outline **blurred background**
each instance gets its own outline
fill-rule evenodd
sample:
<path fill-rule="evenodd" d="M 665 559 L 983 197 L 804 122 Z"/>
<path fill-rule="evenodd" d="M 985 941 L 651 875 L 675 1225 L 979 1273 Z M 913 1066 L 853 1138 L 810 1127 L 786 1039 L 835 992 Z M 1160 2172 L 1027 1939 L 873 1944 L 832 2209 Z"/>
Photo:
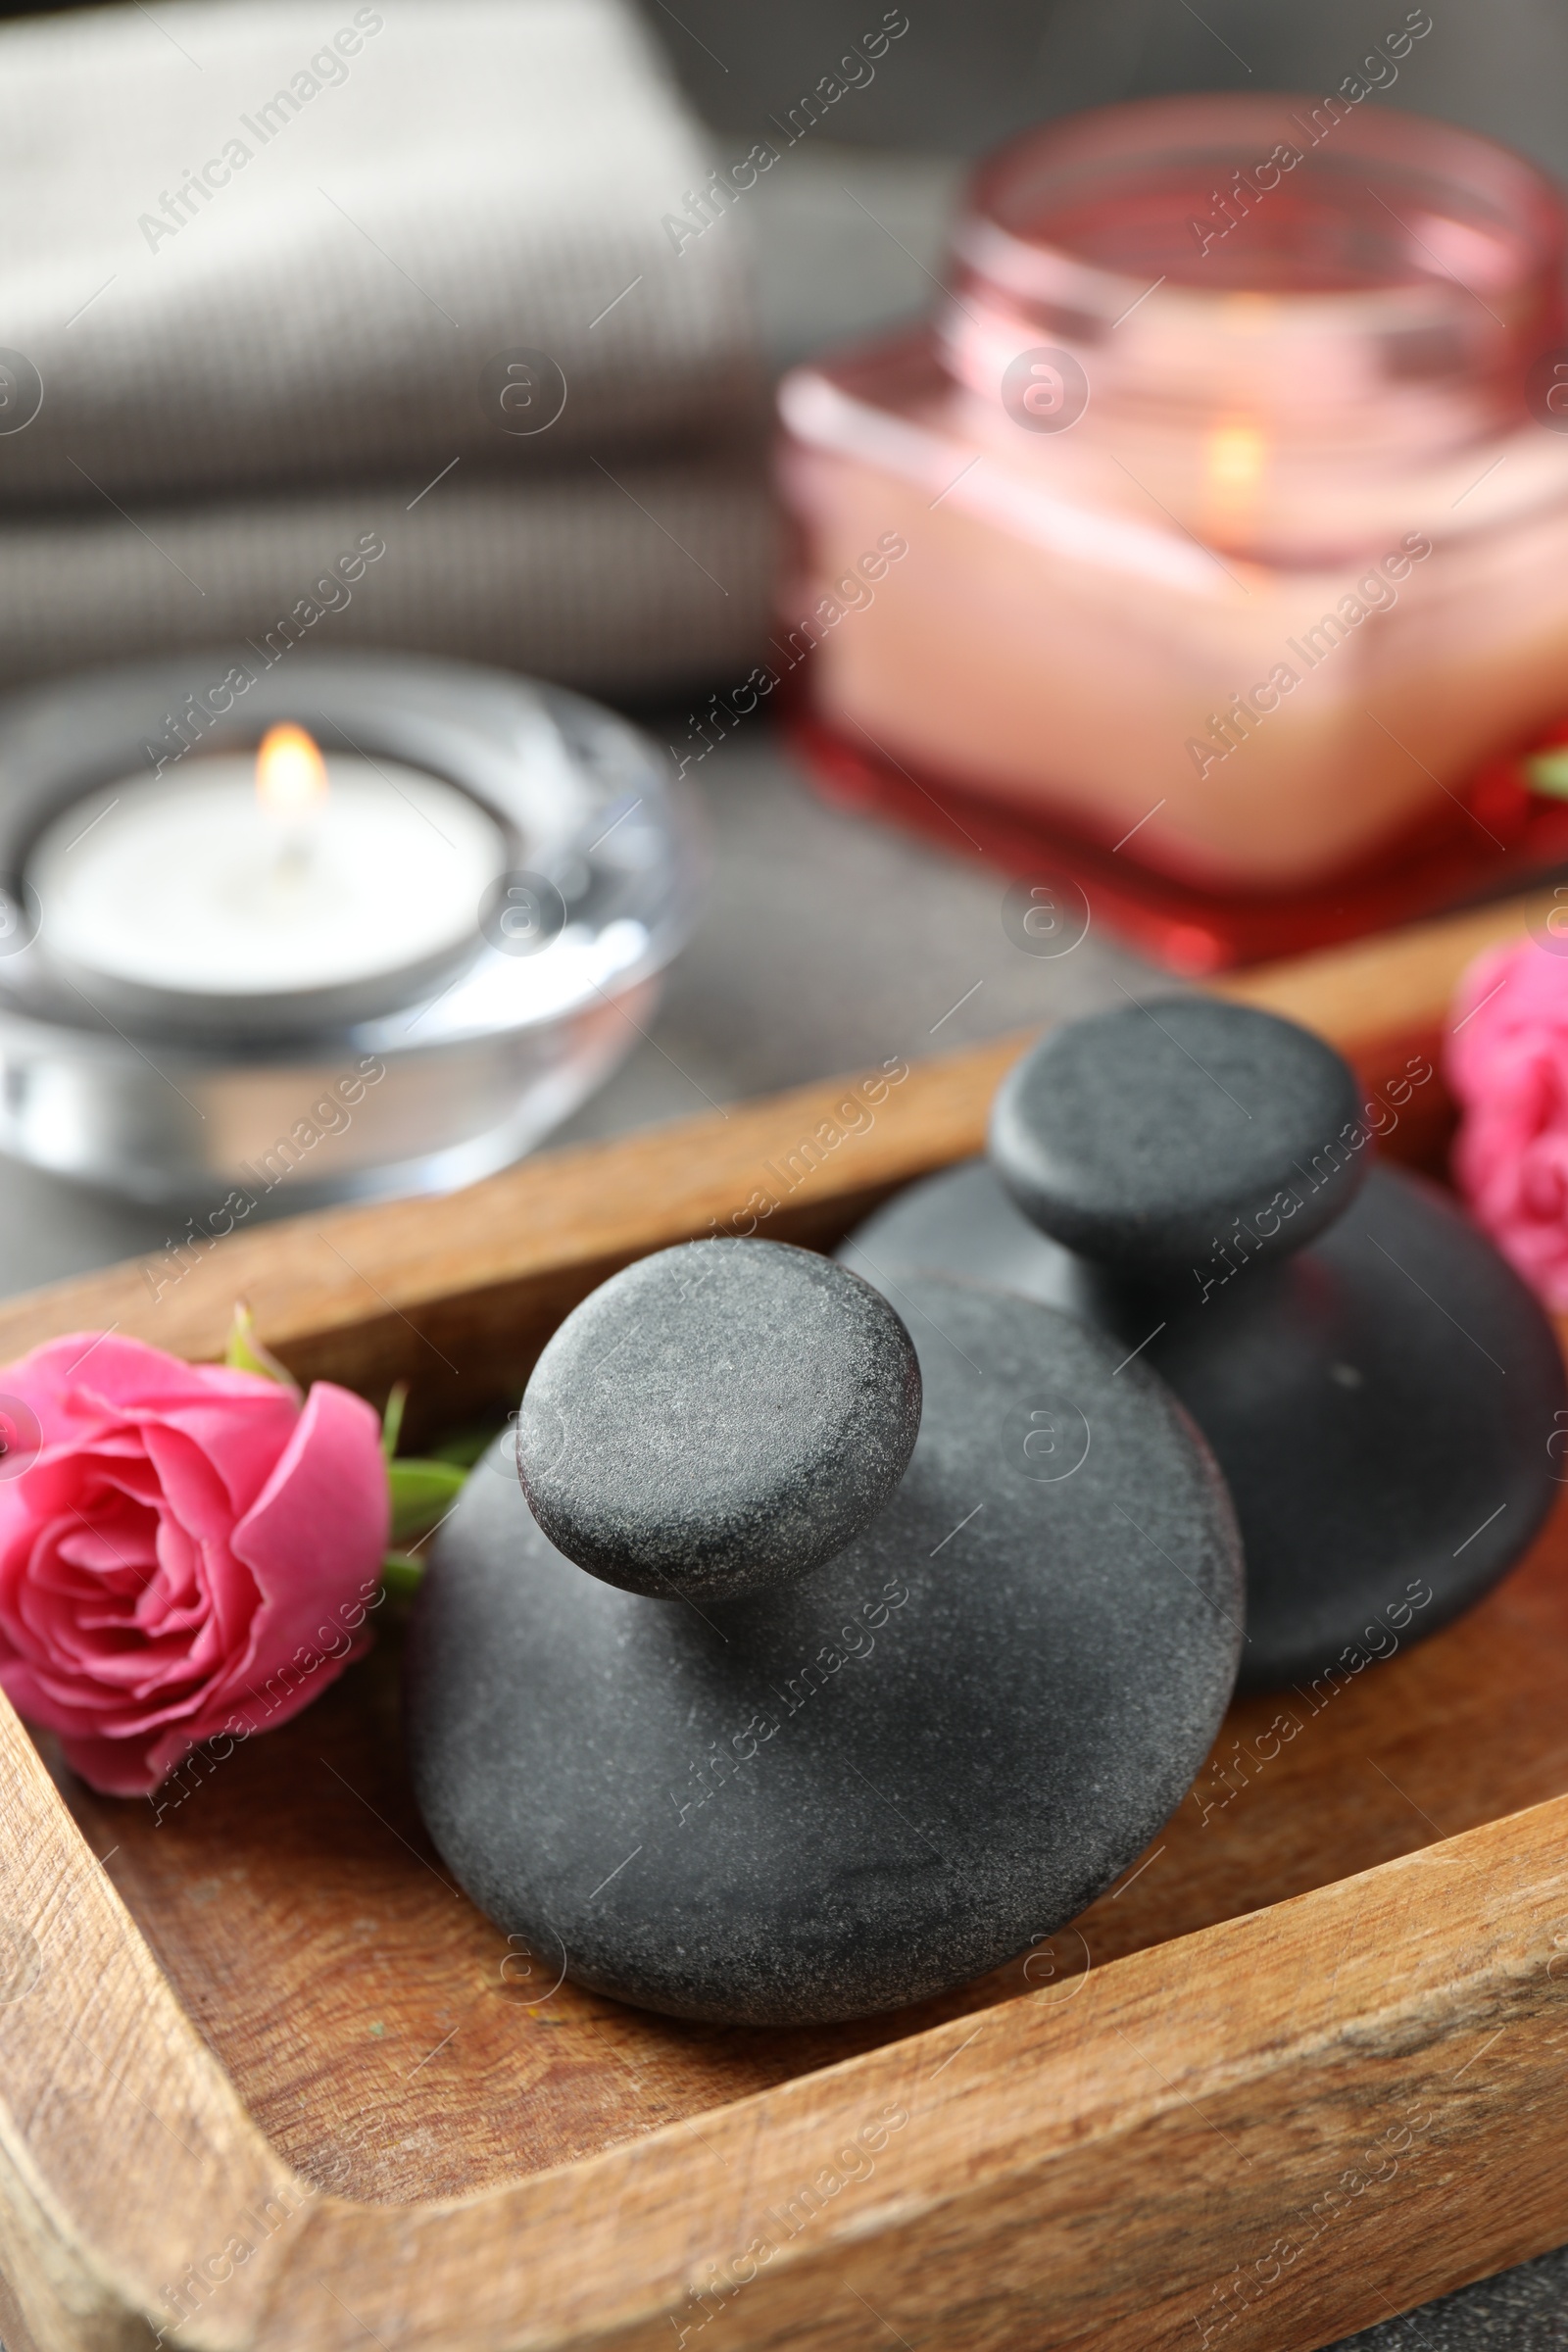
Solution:
<path fill-rule="evenodd" d="M 699 927 L 612 1079 L 560 1129 L 561 1142 L 614 1132 L 898 1054 L 915 1055 L 1089 1007 L 1149 977 L 1145 962 L 1095 923 L 1070 955 L 1024 953 L 1002 916 L 1007 874 L 959 816 L 914 833 L 822 804 L 769 706 L 713 715 L 768 646 L 787 548 L 770 466 L 771 384 L 807 356 L 929 313 L 939 298 L 947 237 L 971 161 L 1030 124 L 1115 100 L 1180 91 L 1330 90 L 1406 13 L 1369 0 L 1293 12 L 1248 0 L 1000 0 L 901 10 L 759 0 L 398 0 L 322 19 L 289 0 L 184 0 L 22 17 L 0 29 L 0 191 L 8 222 L 3 341 L 37 367 L 49 391 L 34 421 L 0 438 L 0 683 L 17 689 L 101 663 L 268 636 L 332 553 L 380 535 L 388 552 L 348 596 L 318 607 L 311 649 L 391 648 L 483 661 L 579 686 L 632 713 L 685 769 L 710 827 L 713 877 Z M 1552 172 L 1568 169 L 1568 12 L 1536 0 L 1439 13 L 1370 107 L 1431 114 L 1503 139 Z M 169 1215 L 0 1162 L 0 1284 L 11 1290 L 165 1244 Z M 572 387 L 560 426 L 533 437 L 497 433 L 473 388 L 497 354 L 522 345 L 552 354 Z M 709 221 L 697 197 L 761 141 L 776 160 Z M 803 117 L 800 102 L 882 25 L 874 69 Z M 238 136 L 255 157 L 203 190 L 189 177 Z M 307 72 L 340 19 L 353 58 Z M 305 68 L 312 103 L 264 109 Z"/>
<path fill-rule="evenodd" d="M 0 112 L 8 330 L 50 381 L 37 422 L 0 444 L 0 677 L 16 686 L 108 660 L 253 636 L 337 543 L 382 529 L 389 556 L 317 634 L 333 649 L 389 645 L 503 662 L 606 695 L 690 760 L 717 859 L 708 908 L 648 1036 L 560 1139 L 610 1132 L 898 1053 L 931 1052 L 1104 1000 L 1138 963 L 1099 933 L 1054 960 L 1018 952 L 999 913 L 1006 879 L 954 827 L 950 854 L 820 805 L 764 707 L 737 726 L 699 727 L 707 700 L 741 680 L 769 636 L 781 538 L 768 468 L 769 384 L 792 362 L 932 308 L 952 216 L 970 161 L 1030 123 L 1118 99 L 1204 89 L 1329 88 L 1405 14 L 1380 0 L 1338 0 L 1308 13 L 1240 0 L 983 0 L 915 9 L 867 77 L 788 141 L 790 112 L 884 12 L 813 0 L 781 12 L 760 0 L 647 0 L 639 18 L 592 0 L 387 0 L 348 73 L 197 217 L 160 204 L 318 44 L 325 22 L 284 0 L 182 0 L 172 7 L 56 11 L 8 25 Z M 1372 106 L 1431 113 L 1505 140 L 1551 171 L 1568 170 L 1568 13 L 1544 0 L 1510 0 L 1485 11 L 1443 12 Z M 0 1278 L 11 1289 L 163 1241 L 160 1216 L 8 1169 Z M 515 343 L 557 350 L 573 387 L 562 430 L 510 442 L 490 428 L 469 389 L 487 355 Z M 660 219 L 761 140 L 782 151 L 743 198 L 677 253 Z M 656 304 L 618 293 L 641 264 L 664 270 Z"/>

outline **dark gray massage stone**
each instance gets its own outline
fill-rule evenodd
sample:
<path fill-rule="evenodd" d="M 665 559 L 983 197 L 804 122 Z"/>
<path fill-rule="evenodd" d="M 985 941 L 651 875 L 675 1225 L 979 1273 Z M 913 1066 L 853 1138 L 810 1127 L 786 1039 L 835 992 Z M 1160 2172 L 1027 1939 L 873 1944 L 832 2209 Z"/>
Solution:
<path fill-rule="evenodd" d="M 1241 1572 L 1233 1513 L 1206 1450 L 1165 1388 L 1100 1335 L 1028 1301 L 918 1277 L 902 1291 L 924 1375 L 925 1412 L 908 1472 L 880 1516 L 837 1557 L 785 1589 L 702 1606 L 653 1601 L 582 1574 L 542 1534 L 499 1446 L 477 1469 L 440 1539 L 410 1627 L 405 1716 L 416 1792 L 439 1851 L 480 1907 L 587 1988 L 682 2017 L 767 2026 L 841 2019 L 910 2003 L 989 1970 L 1075 1915 L 1130 1863 L 1179 1801 L 1211 1744 L 1233 1686 L 1241 1630 Z"/>
<path fill-rule="evenodd" d="M 1210 1000 L 1177 999 L 1147 1006 L 1132 1004 L 1072 1022 L 1052 1033 L 1008 1073 L 994 1102 L 989 1151 L 998 1175 L 1031 1220 L 1070 1250 L 1133 1276 L 1191 1278 L 1241 1226 L 1253 1256 L 1285 1255 L 1342 1213 L 1365 1172 L 1365 1157 L 1343 1149 L 1344 1130 L 1354 1127 L 1360 1105 L 1354 1076 L 1334 1049 L 1299 1026 L 1260 1011 Z M 1286 1216 L 1270 1206 L 1284 1195 L 1297 1200 Z"/>
<path fill-rule="evenodd" d="M 658 1252 L 614 1275 L 569 1315 L 540 1355 L 517 1420 L 516 1458 L 524 1492 L 539 1525 L 566 1556 L 612 1584 L 653 1596 L 705 1602 L 791 1580 L 838 1552 L 880 1509 L 905 1473 L 920 1423 L 919 1362 L 905 1326 L 876 1290 L 821 1255 L 785 1245 L 713 1239 Z"/>
<path fill-rule="evenodd" d="M 1028 1296 L 1092 1322 L 1166 1380 L 1207 1437 L 1236 1504 L 1247 1563 L 1247 1638 L 1240 1687 L 1254 1690 L 1352 1674 L 1445 1626 L 1494 1585 L 1531 1543 L 1558 1492 L 1554 1441 L 1568 1395 L 1552 1327 L 1528 1289 L 1451 1199 L 1427 1183 L 1374 1162 L 1366 1127 L 1352 1125 L 1355 1189 L 1305 1163 L 1293 1183 L 1299 1206 L 1279 1228 L 1291 1240 L 1317 1231 L 1306 1249 L 1246 1248 L 1220 1227 L 1183 1270 L 1160 1283 L 1075 1254 L 1030 1221 L 991 1165 L 974 1161 L 912 1186 L 849 1237 L 840 1256 L 899 1302 L 911 1273 L 942 1271 Z M 1216 1004 L 1209 1026 L 1181 1031 L 1212 1069 L 1244 1084 L 1242 1057 L 1217 1052 L 1218 1036 L 1233 1022 L 1253 1043 L 1264 1029 L 1283 1033 L 1273 1069 L 1300 1068 L 1317 1117 L 1327 1098 L 1313 1071 L 1327 1048 L 1294 1063 L 1291 1024 Z M 1209 1078 L 1190 1063 L 1163 1096 L 1172 1165 L 1200 1169 L 1192 1136 L 1221 1131 Z M 1120 1011 L 1061 1034 L 1094 1033 L 1103 1054 L 1094 1099 L 1115 1101 L 1117 1054 L 1144 1042 Z M 1063 1117 L 1092 1115 L 1089 1094 L 1037 1095 L 1032 1078 L 1011 1091 L 1009 1118 L 1032 1116 L 1055 1138 Z M 1112 1136 L 1143 1135 L 1142 1111 L 1101 1110 Z M 1153 1136 L 1120 1198 L 1157 1181 Z M 1127 1083 L 1153 1096 L 1146 1053 L 1131 1051 Z M 1340 1200 L 1338 1218 L 1323 1229 L 1323 1199 Z M 1250 1183 L 1269 1183 L 1267 1163 L 1253 1159 Z M 1048 1062 L 1039 1052 L 1022 1067 L 1037 1074 Z M 1042 1144 L 1036 1162 L 1050 1164 L 1055 1143 Z"/>

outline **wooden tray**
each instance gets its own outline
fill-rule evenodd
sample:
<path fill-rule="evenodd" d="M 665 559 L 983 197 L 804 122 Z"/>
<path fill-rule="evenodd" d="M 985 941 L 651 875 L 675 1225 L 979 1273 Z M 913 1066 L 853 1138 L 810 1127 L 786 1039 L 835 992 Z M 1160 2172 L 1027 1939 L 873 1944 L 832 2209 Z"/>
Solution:
<path fill-rule="evenodd" d="M 550 1956 L 511 1948 L 453 1886 L 414 1813 L 397 1752 L 395 1638 L 288 1728 L 189 1773 L 156 1803 L 97 1800 L 35 1747 L 0 1700 L 0 2329 L 11 2352 L 181 2344 L 302 2352 L 680 2352 L 768 2347 L 1201 2347 L 1295 2352 L 1568 2238 L 1568 2149 L 1558 2126 L 1568 2007 L 1568 1519 L 1559 1514 L 1523 1567 L 1462 1624 L 1381 1666 L 1235 1708 L 1200 1783 L 1147 1854 L 1072 1930 L 952 1998 L 852 2027 L 773 2034 L 678 2025 L 560 1984 Z M 559 1316 L 616 1265 L 776 1198 L 766 1233 L 826 1246 L 897 1184 L 979 1148 L 991 1091 L 1023 1041 L 1011 1039 L 861 1091 L 821 1086 L 608 1146 L 545 1156 L 451 1200 L 329 1213 L 226 1242 L 161 1292 L 133 1265 L 0 1308 L 0 1362 L 59 1331 L 116 1326 L 193 1356 L 219 1353 L 236 1295 L 295 1370 L 382 1394 L 405 1375 L 426 1430 L 515 1391 Z M 1483 943 L 1520 931 L 1535 904 L 1522 902 L 1223 984 L 1322 1028 L 1378 1087 L 1413 1055 L 1432 1055 L 1452 979 Z M 1388 1149 L 1435 1164 L 1450 1117 L 1438 1077 L 1416 1089 Z"/>

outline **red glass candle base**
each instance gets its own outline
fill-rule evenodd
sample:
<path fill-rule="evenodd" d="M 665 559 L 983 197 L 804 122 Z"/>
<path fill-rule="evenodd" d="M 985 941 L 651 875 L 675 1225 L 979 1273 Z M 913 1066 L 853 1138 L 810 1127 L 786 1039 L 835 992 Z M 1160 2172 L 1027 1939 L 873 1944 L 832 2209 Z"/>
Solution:
<path fill-rule="evenodd" d="M 1012 875 L 1083 893 L 1092 920 L 1176 974 L 1192 977 L 1305 952 L 1521 888 L 1568 863 L 1568 802 L 1529 792 L 1516 761 L 1496 762 L 1480 773 L 1467 797 L 1344 878 L 1298 892 L 1235 895 L 1207 891 L 1140 863 L 1132 847 L 1095 841 L 1070 826 L 936 777 L 922 779 L 851 743 L 815 718 L 803 693 L 786 706 L 785 726 L 817 791 L 832 806 L 892 820 L 952 853 L 984 858 Z"/>

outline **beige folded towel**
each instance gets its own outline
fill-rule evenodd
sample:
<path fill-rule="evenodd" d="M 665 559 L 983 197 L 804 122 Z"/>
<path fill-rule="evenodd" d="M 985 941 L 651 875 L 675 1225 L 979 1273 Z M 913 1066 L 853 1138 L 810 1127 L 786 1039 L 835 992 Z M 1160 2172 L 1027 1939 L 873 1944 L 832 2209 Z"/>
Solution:
<path fill-rule="evenodd" d="M 760 466 L 745 459 L 614 465 L 514 485 L 472 473 L 465 461 L 421 494 L 416 478 L 314 495 L 137 511 L 135 522 L 109 510 L 0 523 L 0 685 L 142 654 L 250 640 L 269 660 L 285 659 L 295 645 L 395 647 L 501 663 L 607 695 L 649 695 L 711 677 L 744 676 L 765 634 L 774 524 Z"/>
<path fill-rule="evenodd" d="M 618 0 L 166 0 L 8 24 L 0 32 L 0 340 L 42 379 L 42 407 L 24 431 L 0 431 L 0 502 L 175 494 L 438 466 L 455 457 L 500 457 L 513 476 L 590 453 L 711 436 L 756 404 L 759 371 L 734 221 L 677 248 L 662 223 L 704 175 L 700 140 L 636 17 Z M 486 362 L 515 348 L 543 349 L 564 372 L 568 395 L 558 422 L 530 439 L 505 435 L 480 384 Z"/>
<path fill-rule="evenodd" d="M 701 144 L 640 24 L 618 0 L 163 0 L 0 27 L 0 683 L 209 643 L 388 645 L 502 662 L 609 694 L 651 695 L 747 666 L 764 630 L 774 538 L 759 424 L 763 389 L 735 221 L 678 249 L 662 222 L 704 176 Z M 535 405 L 500 404 L 508 354 L 542 351 L 561 373 L 514 376 Z M 350 580 L 340 566 L 369 541 L 385 548 Z M 510 430 L 550 410 L 545 430 Z"/>

